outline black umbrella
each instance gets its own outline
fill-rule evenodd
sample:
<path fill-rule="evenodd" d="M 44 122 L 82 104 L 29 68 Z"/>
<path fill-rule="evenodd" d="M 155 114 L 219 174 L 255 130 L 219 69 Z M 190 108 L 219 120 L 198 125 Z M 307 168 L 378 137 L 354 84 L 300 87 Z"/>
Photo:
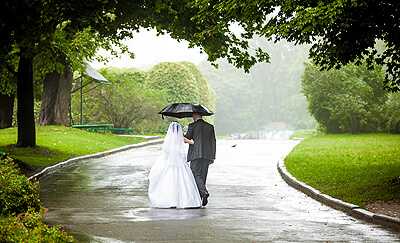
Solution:
<path fill-rule="evenodd" d="M 208 116 L 213 115 L 213 112 L 209 111 L 205 106 L 199 104 L 183 103 L 176 103 L 168 105 L 159 112 L 162 116 L 167 116 L 174 117 L 178 118 L 191 117 L 193 113 L 197 113 L 203 116 Z"/>

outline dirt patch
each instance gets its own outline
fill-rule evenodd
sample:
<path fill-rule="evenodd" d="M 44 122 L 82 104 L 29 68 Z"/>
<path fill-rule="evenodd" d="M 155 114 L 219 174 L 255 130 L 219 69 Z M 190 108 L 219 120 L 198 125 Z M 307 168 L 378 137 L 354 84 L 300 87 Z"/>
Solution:
<path fill-rule="evenodd" d="M 382 214 L 388 215 L 388 216 L 400 218 L 400 200 L 393 200 L 389 201 L 377 201 L 366 205 L 366 209 L 372 212 Z"/>

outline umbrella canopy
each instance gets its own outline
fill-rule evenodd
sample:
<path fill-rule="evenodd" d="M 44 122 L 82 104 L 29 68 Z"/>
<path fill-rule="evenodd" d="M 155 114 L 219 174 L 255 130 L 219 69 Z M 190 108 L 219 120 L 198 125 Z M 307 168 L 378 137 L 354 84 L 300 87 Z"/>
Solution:
<path fill-rule="evenodd" d="M 208 116 L 213 115 L 213 112 L 209 111 L 205 106 L 199 104 L 183 103 L 175 103 L 169 105 L 162 109 L 162 110 L 158 113 L 164 116 L 167 116 L 179 118 L 192 117 L 192 113 L 197 113 L 203 116 Z"/>

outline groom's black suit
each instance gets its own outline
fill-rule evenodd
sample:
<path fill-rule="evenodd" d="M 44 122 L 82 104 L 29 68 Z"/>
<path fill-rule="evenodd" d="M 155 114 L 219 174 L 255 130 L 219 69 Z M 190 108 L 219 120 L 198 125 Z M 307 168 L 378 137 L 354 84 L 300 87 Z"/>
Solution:
<path fill-rule="evenodd" d="M 214 127 L 210 124 L 201 119 L 189 124 L 188 130 L 185 136 L 186 138 L 195 140 L 193 145 L 189 145 L 187 160 L 191 162 L 190 166 L 194 176 L 201 197 L 208 197 L 209 194 L 206 188 L 206 182 L 208 171 L 209 164 L 213 163 L 215 159 L 216 149 L 216 141 Z"/>

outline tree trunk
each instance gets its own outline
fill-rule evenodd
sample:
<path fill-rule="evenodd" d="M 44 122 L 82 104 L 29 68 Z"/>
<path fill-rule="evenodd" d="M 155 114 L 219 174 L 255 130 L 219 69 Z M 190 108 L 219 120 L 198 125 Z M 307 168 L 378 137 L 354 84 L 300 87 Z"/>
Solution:
<path fill-rule="evenodd" d="M 69 125 L 69 108 L 71 100 L 71 94 L 70 94 L 72 86 L 72 72 L 71 67 L 67 66 L 62 74 L 55 72 L 48 74 L 45 78 L 43 82 L 43 91 L 41 107 L 40 116 L 39 121 L 41 125 Z"/>
<path fill-rule="evenodd" d="M 33 58 L 25 54 L 25 51 L 21 49 L 20 54 L 18 67 L 17 84 L 17 114 L 18 132 L 18 136 L 17 147 L 34 147 L 36 144 L 36 136 L 34 114 L 34 103 L 33 80 Z"/>
<path fill-rule="evenodd" d="M 14 105 L 15 95 L 11 95 L 11 96 L 5 94 L 1 94 L 0 92 L 0 129 L 3 128 L 7 128 L 12 126 L 13 116 Z"/>

